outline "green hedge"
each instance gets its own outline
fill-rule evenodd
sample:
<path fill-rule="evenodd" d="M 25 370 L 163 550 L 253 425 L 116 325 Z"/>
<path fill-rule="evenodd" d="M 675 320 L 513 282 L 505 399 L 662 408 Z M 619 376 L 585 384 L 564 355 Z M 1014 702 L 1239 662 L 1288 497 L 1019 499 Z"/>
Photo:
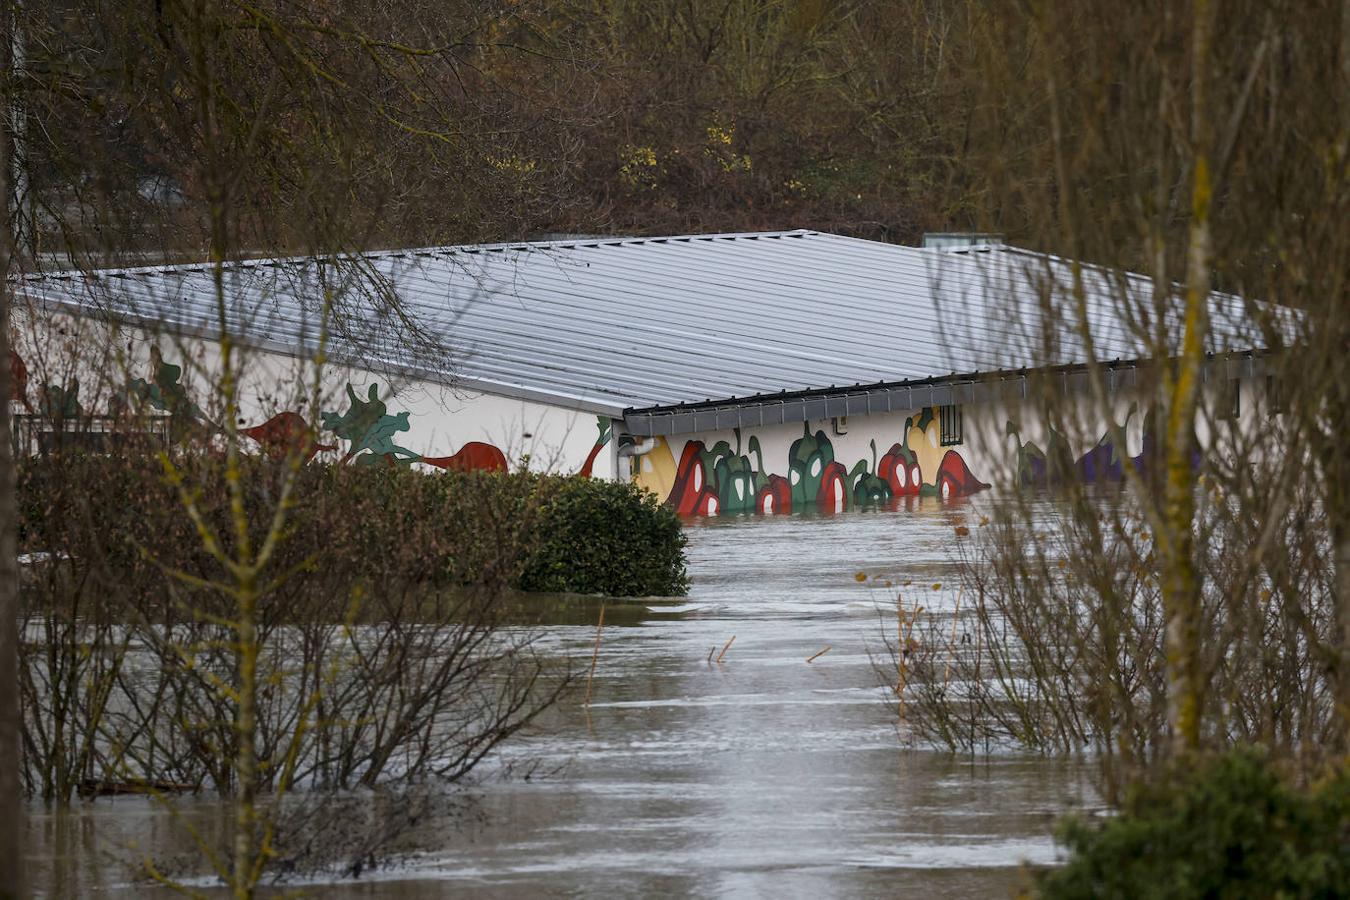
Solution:
<path fill-rule="evenodd" d="M 626 596 L 684 595 L 689 587 L 684 562 L 685 539 L 678 516 L 651 493 L 631 484 L 578 478 L 556 479 L 554 489 L 549 491 L 540 517 L 538 542 L 519 579 L 520 588 L 530 591 L 559 591 Z"/>
<path fill-rule="evenodd" d="M 1345 771 L 1312 789 L 1301 789 L 1282 780 L 1260 753 L 1241 749 L 1135 791 L 1119 816 L 1097 827 L 1075 818 L 1066 821 L 1060 836 L 1072 854 L 1066 866 L 1041 876 L 1039 896 L 1061 900 L 1084 898 L 1326 898 L 1350 896 L 1350 774 Z"/>
<path fill-rule="evenodd" d="M 685 592 L 684 539 L 677 516 L 633 485 L 567 477 L 486 473 L 427 473 L 400 468 L 313 465 L 300 470 L 286 537 L 274 561 L 277 572 L 292 572 L 283 594 L 288 602 L 346 596 L 355 583 L 396 599 L 414 588 L 462 584 L 508 584 L 525 589 L 620 595 L 667 595 Z M 77 561 L 80 577 L 104 583 L 106 590 L 150 597 L 162 593 L 166 566 L 208 581 L 221 575 L 156 460 L 103 457 L 69 457 L 58 460 L 27 460 L 20 465 L 18 487 L 22 552 L 50 552 Z M 233 534 L 221 460 L 204 457 L 179 459 L 185 483 L 192 489 L 206 521 L 223 537 Z M 249 458 L 244 465 L 245 501 L 256 547 L 274 509 L 284 471 L 275 463 Z"/>

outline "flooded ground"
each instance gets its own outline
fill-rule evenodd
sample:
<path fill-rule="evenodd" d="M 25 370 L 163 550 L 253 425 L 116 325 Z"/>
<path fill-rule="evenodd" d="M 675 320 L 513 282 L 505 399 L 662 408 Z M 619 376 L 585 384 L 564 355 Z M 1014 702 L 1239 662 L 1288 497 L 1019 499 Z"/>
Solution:
<path fill-rule="evenodd" d="M 536 769 L 533 778 L 488 778 L 464 794 L 452 825 L 419 837 L 415 852 L 356 881 L 310 885 L 315 894 L 330 897 L 429 897 L 449 894 L 506 897 L 678 894 L 817 897 L 866 895 L 1005 896 L 1019 884 L 1021 865 L 1053 863 L 1052 823 L 1059 814 L 1093 801 L 1082 766 L 1011 755 L 973 761 L 903 748 L 868 650 L 879 651 L 888 591 L 854 579 L 858 571 L 928 591 L 933 607 L 950 602 L 952 529 L 979 517 L 979 507 L 931 503 L 906 509 L 817 519 L 795 517 L 715 520 L 689 527 L 692 589 L 687 602 L 607 615 L 589 710 L 581 706 L 583 688 L 534 733 L 512 742 L 491 768 Z M 35 887 L 60 896 L 100 888 L 116 894 L 144 893 L 148 888 L 128 885 L 120 858 L 182 845 L 180 831 L 151 801 L 129 798 L 84 805 L 60 817 L 32 807 Z M 595 637 L 594 625 L 547 626 L 549 644 L 588 662 Z M 734 635 L 720 664 L 714 660 Z"/>

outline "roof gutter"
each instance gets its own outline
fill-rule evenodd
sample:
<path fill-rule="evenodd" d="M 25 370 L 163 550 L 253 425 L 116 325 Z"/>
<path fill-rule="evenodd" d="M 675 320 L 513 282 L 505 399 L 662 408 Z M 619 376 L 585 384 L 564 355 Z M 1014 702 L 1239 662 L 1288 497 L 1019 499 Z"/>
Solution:
<path fill-rule="evenodd" d="M 721 400 L 624 410 L 623 419 L 626 431 L 635 436 L 664 436 L 786 424 L 839 417 L 910 411 L 932 406 L 1022 401 L 1048 388 L 1064 396 L 1090 393 L 1090 368 L 1086 363 L 1053 367 L 960 374 L 927 379 L 840 388 L 817 389 Z M 1208 356 L 1202 374 L 1206 381 L 1223 378 L 1252 377 L 1266 373 L 1268 351 L 1257 350 Z M 1150 360 L 1115 361 L 1101 364 L 1108 394 L 1135 390 L 1141 383 L 1140 371 L 1152 364 Z"/>

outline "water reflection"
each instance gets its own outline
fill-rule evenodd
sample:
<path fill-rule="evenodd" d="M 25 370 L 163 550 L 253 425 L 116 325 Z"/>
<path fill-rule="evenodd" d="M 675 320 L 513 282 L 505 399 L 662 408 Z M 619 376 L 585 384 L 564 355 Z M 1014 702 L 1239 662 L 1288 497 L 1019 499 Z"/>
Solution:
<path fill-rule="evenodd" d="M 315 886 L 323 896 L 442 896 L 446 891 L 508 897 L 558 893 L 842 896 L 862 893 L 1005 894 L 1017 884 L 1019 863 L 1053 860 L 1049 831 L 1055 815 L 1091 796 L 1081 767 L 1013 756 L 975 762 L 902 749 L 868 652 L 880 649 L 879 606 L 889 602 L 882 580 L 929 592 L 930 607 L 951 602 L 953 528 L 978 521 L 979 506 L 918 503 L 913 508 L 815 519 L 796 517 L 714 520 L 689 527 L 692 592 L 687 602 L 607 617 L 590 709 L 582 709 L 580 694 L 507 749 L 493 765 L 557 773 L 546 777 L 489 779 L 466 794 L 464 816 L 411 840 L 408 857 L 357 882 Z M 73 817 L 37 816 L 32 827 L 39 886 L 61 895 L 125 876 L 101 854 L 128 845 L 171 847 L 179 829 L 149 802 L 133 798 L 95 803 Z M 551 646 L 589 661 L 594 634 L 592 609 L 584 603 L 545 630 Z M 721 665 L 707 658 L 736 636 Z M 805 660 L 828 645 L 831 649 L 810 664 Z M 877 576 L 860 585 L 854 573 Z"/>

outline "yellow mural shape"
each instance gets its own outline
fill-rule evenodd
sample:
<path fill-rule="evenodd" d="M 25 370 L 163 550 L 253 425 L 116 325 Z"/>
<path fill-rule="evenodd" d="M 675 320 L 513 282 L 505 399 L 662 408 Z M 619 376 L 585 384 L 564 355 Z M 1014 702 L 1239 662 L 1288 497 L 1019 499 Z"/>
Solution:
<path fill-rule="evenodd" d="M 663 499 L 667 498 L 673 489 L 677 471 L 672 452 L 665 437 L 657 436 L 656 447 L 647 454 L 635 458 L 637 469 L 635 481 L 640 485 Z"/>
<path fill-rule="evenodd" d="M 915 416 L 907 435 L 907 445 L 915 454 L 918 460 L 924 484 L 935 485 L 938 471 L 947 448 L 940 447 L 939 420 L 935 417 L 930 420 L 926 430 L 920 429 L 917 425 L 919 418 Z"/>

